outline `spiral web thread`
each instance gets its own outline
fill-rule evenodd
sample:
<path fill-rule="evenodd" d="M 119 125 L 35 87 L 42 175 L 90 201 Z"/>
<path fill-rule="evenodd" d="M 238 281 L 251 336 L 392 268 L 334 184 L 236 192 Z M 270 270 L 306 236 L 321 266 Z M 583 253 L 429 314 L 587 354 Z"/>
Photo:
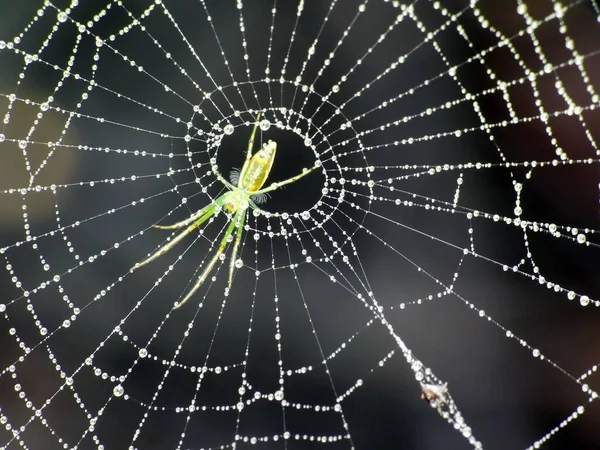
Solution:
<path fill-rule="evenodd" d="M 207 0 L 189 1 L 187 13 L 168 1 L 129 2 L 116 0 L 84 7 L 75 1 L 42 1 L 17 36 L 0 41 L 2 130 L 0 140 L 3 161 L 21 175 L 1 187 L 7 230 L 0 243 L 0 255 L 5 262 L 1 304 L 3 343 L 0 392 L 12 392 L 0 398 L 0 448 L 134 448 L 147 448 L 153 417 L 174 414 L 172 448 L 240 448 L 247 443 L 285 448 L 311 443 L 360 449 L 349 403 L 380 371 L 394 372 L 389 363 L 399 359 L 410 372 L 415 399 L 424 391 L 438 395 L 428 403 L 473 448 L 485 447 L 446 380 L 436 360 L 417 355 L 403 339 L 397 313 L 451 301 L 463 304 L 463 315 L 473 315 L 550 372 L 556 372 L 584 394 L 568 416 L 528 444 L 537 449 L 585 412 L 599 396 L 587 382 L 598 369 L 592 360 L 582 374 L 553 360 L 551 347 L 544 351 L 483 309 L 478 300 L 456 289 L 467 264 L 491 266 L 509 284 L 517 276 L 540 296 L 594 316 L 600 303 L 593 286 L 564 286 L 541 268 L 529 241 L 543 235 L 546 245 L 582 249 L 598 258 L 597 229 L 534 218 L 522 200 L 532 179 L 557 167 L 598 168 L 598 85 L 588 67 L 598 56 L 600 44 L 582 50 L 569 17 L 597 12 L 597 3 L 549 1 L 530 9 L 525 1 L 506 2 L 512 26 L 495 19 L 492 1 L 341 1 L 315 2 L 273 0 L 257 6 L 239 0 L 226 7 Z M 169 254 L 162 265 L 130 273 L 130 267 L 167 241 L 152 225 L 179 222 L 225 191 L 218 175 L 228 173 L 221 161 L 235 135 L 245 142 L 259 112 L 261 140 L 276 130 L 298 138 L 308 163 L 290 167 L 289 177 L 315 161 L 321 166 L 302 186 L 320 184 L 314 205 L 302 211 L 270 211 L 269 200 L 249 216 L 233 288 L 223 288 L 228 262 L 226 258 L 184 311 L 169 310 L 194 282 L 211 257 L 228 222 L 223 212 Z M 363 241 L 422 278 L 426 292 L 400 302 L 372 284 Z M 360 312 L 330 343 L 314 305 L 315 292 L 308 286 L 317 278 Z M 266 297 L 272 306 L 270 344 L 277 354 L 264 362 L 277 380 L 266 394 L 256 388 L 247 368 L 262 357 L 253 345 L 255 314 Z M 304 311 L 306 351 L 313 363 L 296 366 L 286 362 L 286 322 L 281 312 L 293 297 Z M 218 366 L 213 360 L 221 324 L 240 302 L 251 310 L 240 331 L 242 355 Z M 399 229 L 453 254 L 454 266 L 442 276 L 425 262 L 406 255 L 401 242 L 390 237 Z M 478 174 L 501 173 L 505 178 L 510 206 L 471 207 Z M 499 257 L 478 249 L 481 222 L 519 235 L 518 254 Z M 335 363 L 346 360 L 372 328 L 383 333 L 374 352 L 379 360 L 359 361 L 357 375 L 341 375 Z M 533 157 L 509 150 L 501 138 L 528 123 L 542 126 L 534 138 L 546 147 Z M 261 403 L 279 404 L 279 432 L 249 434 L 243 422 Z M 329 395 L 317 402 L 294 400 L 290 384 L 312 372 L 324 375 Z M 228 440 L 212 443 L 194 432 L 205 417 L 202 412 L 233 424 Z M 105 420 L 123 405 L 133 405 L 134 425 L 113 442 Z M 299 428 L 292 418 L 292 410 L 333 417 L 329 433 Z M 412 226 L 406 215 L 415 212 L 434 221 L 447 220 L 459 233 L 449 237 Z M 195 381 L 183 390 L 184 400 L 175 405 L 162 394 L 179 372 Z M 217 405 L 203 400 L 206 383 L 228 389 L 227 400 Z M 416 68 L 423 53 L 437 62 L 434 71 L 415 79 L 405 67 Z M 448 146 L 429 162 L 402 162 L 407 153 Z M 457 146 L 472 146 L 471 135 L 485 143 L 485 154 L 448 156 Z M 159 374 L 146 395 L 135 395 L 137 381 L 147 369 Z M 57 420 L 57 403 L 73 399 L 69 431 Z M 516 106 L 516 89 L 525 86 L 532 93 L 533 110 Z M 494 59 L 500 52 L 511 59 L 515 71 L 501 74 Z M 119 368 L 106 362 L 106 347 L 123 347 Z M 575 150 L 567 144 L 560 124 L 566 121 L 579 138 Z M 551 54 L 544 44 L 544 32 L 556 33 L 561 52 Z M 474 89 L 464 73 L 479 69 L 485 82 Z M 99 202 L 81 211 L 72 204 L 89 194 Z M 501 100 L 506 112 L 492 114 L 485 104 L 490 99 Z M 404 45 L 398 36 L 405 28 L 417 39 Z M 218 305 L 212 319 L 201 318 L 209 304 Z M 186 357 L 199 340 L 207 349 Z M 186 268 L 183 286 L 170 280 Z M 459 42 L 463 52 L 457 55 L 447 42 Z M 212 39 L 202 46 L 194 30 Z M 185 22 L 185 15 L 194 15 L 195 29 Z M 451 116 L 463 114 L 466 122 L 453 122 Z M 81 339 L 82 351 L 69 348 Z M 211 332 L 199 339 L 198 327 Z M 234 387 L 224 378 L 236 374 Z M 376 30 L 363 35 L 365 23 Z M 246 279 L 248 290 L 235 290 Z M 280 143 L 278 158 L 287 158 Z M 526 40 L 532 53 L 519 47 Z M 108 279 L 92 275 L 104 270 Z M 422 93 L 433 96 L 423 104 Z M 437 190 L 420 189 L 430 183 Z"/>

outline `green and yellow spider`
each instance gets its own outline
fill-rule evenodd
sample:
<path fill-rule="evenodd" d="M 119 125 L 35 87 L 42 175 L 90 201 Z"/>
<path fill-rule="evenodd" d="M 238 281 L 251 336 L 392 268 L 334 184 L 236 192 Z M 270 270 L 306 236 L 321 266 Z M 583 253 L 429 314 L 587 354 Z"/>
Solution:
<path fill-rule="evenodd" d="M 226 230 L 216 253 L 205 268 L 195 285 L 186 295 L 181 302 L 176 303 L 174 309 L 178 309 L 192 297 L 206 279 L 219 258 L 226 250 L 235 230 L 235 240 L 230 262 L 228 288 L 231 286 L 234 270 L 236 266 L 236 257 L 241 240 L 248 207 L 255 207 L 254 199 L 259 202 L 266 198 L 266 194 L 277 189 L 282 186 L 295 182 L 320 166 L 319 162 L 309 169 L 304 168 L 302 173 L 286 180 L 272 183 L 267 188 L 262 188 L 266 181 L 273 165 L 277 147 L 276 142 L 270 140 L 266 143 L 252 156 L 252 151 L 256 130 L 260 120 L 259 112 L 248 143 L 245 162 L 240 172 L 232 172 L 231 180 L 233 184 L 229 183 L 219 174 L 215 171 L 218 177 L 226 186 L 229 190 L 210 204 L 203 208 L 187 219 L 172 225 L 165 226 L 155 225 L 158 229 L 178 229 L 183 227 L 187 228 L 144 260 L 134 265 L 132 271 L 149 263 L 166 253 L 190 233 L 201 225 L 216 213 L 223 209 L 232 215 L 231 221 Z"/>

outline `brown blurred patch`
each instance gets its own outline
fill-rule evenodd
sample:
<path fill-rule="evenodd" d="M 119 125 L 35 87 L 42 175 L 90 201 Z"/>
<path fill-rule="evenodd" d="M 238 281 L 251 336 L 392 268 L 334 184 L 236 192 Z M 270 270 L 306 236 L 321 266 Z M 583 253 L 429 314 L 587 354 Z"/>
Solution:
<path fill-rule="evenodd" d="M 6 140 L 0 144 L 2 159 L 0 166 L 0 219 L 0 227 L 17 228 L 23 225 L 23 206 L 26 205 L 29 221 L 46 220 L 54 214 L 55 199 L 50 186 L 69 183 L 78 167 L 78 154 L 76 150 L 55 144 L 63 137 L 63 142 L 77 142 L 77 132 L 73 123 L 68 127 L 66 137 L 61 135 L 68 117 L 51 109 L 43 112 L 38 105 L 32 105 L 18 99 L 13 102 L 9 122 L 2 131 Z M 35 92 L 25 92 L 21 89 L 16 95 L 22 99 L 38 98 Z M 65 205 L 70 195 L 69 189 L 60 189 L 61 206 Z M 4 98 L 0 100 L 0 110 L 8 111 L 9 100 Z M 10 93 L 10 89 L 2 87 L 0 91 Z M 19 190 L 28 189 L 24 195 Z"/>

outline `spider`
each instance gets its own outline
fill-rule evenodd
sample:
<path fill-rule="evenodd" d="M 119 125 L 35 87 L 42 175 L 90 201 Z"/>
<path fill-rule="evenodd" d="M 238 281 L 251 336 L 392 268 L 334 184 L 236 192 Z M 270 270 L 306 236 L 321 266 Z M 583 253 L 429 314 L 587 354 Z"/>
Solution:
<path fill-rule="evenodd" d="M 266 201 L 268 193 L 302 178 L 320 166 L 318 161 L 309 169 L 304 168 L 300 174 L 285 180 L 271 183 L 268 187 L 263 188 L 273 164 L 278 144 L 270 139 L 256 153 L 252 154 L 256 130 L 260 120 L 259 112 L 249 140 L 244 164 L 240 172 L 234 171 L 230 175 L 231 184 L 215 171 L 217 176 L 229 190 L 220 196 L 212 203 L 199 210 L 189 218 L 172 225 L 154 225 L 155 228 L 169 230 L 187 227 L 172 240 L 159 248 L 151 255 L 142 261 L 135 264 L 131 269 L 131 272 L 153 261 L 171 249 L 186 236 L 201 225 L 211 217 L 223 209 L 232 216 L 229 224 L 221 240 L 217 251 L 205 268 L 195 284 L 180 302 L 175 303 L 174 309 L 178 309 L 189 300 L 207 278 L 217 261 L 225 252 L 235 233 L 235 237 L 229 270 L 228 288 L 231 287 L 233 275 L 236 266 L 241 268 L 241 263 L 236 260 L 237 254 L 241 240 L 248 208 L 255 208 L 256 204 Z"/>

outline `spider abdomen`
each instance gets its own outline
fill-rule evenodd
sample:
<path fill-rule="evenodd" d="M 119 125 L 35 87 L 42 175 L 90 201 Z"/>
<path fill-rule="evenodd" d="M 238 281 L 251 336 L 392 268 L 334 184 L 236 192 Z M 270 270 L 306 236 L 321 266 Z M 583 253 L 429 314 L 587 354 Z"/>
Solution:
<path fill-rule="evenodd" d="M 254 192 L 260 190 L 266 181 L 272 167 L 276 151 L 277 145 L 274 141 L 268 141 L 263 147 L 253 155 L 249 162 L 247 168 L 240 175 L 238 187 L 248 192 Z"/>

